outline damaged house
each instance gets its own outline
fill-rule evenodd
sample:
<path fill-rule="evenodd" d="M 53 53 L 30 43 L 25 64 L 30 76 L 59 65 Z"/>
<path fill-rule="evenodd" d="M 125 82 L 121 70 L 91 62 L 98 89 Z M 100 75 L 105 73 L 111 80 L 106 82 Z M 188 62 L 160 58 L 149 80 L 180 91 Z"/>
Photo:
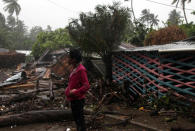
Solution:
<path fill-rule="evenodd" d="M 25 62 L 25 54 L 19 53 L 18 53 L 15 51 L 11 51 L 7 49 L 1 48 L 0 49 L 0 68 L 9 68 L 15 66 L 16 66 L 21 63 L 24 62 Z"/>

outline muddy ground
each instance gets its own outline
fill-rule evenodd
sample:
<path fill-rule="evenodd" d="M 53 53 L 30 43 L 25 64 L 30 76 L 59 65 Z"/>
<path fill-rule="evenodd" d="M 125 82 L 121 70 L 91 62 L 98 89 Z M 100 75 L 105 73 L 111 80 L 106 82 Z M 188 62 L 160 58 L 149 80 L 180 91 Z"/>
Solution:
<path fill-rule="evenodd" d="M 176 116 L 173 120 L 169 121 L 166 120 L 173 118 L 170 116 L 151 116 L 151 112 L 141 111 L 137 109 L 137 108 L 124 106 L 123 104 L 112 103 L 112 104 L 104 106 L 102 110 L 102 111 L 107 112 L 118 112 L 122 114 L 126 114 L 125 118 L 129 118 L 130 119 L 126 122 L 121 121 L 123 120 L 117 120 L 113 118 L 108 117 L 104 114 L 99 114 L 94 121 L 93 125 L 92 122 L 92 117 L 88 115 L 85 116 L 88 129 L 88 131 L 145 131 L 155 130 L 170 131 L 172 127 L 173 128 L 190 129 L 195 129 L 195 123 L 191 121 L 190 120 L 190 119 L 184 116 Z M 33 124 L 22 126 L 15 125 L 8 127 L 0 128 L 0 131 L 64 131 L 68 128 L 72 129 L 74 131 L 75 129 L 75 125 L 73 121 L 60 121 L 62 122 L 42 123 Z M 143 126 L 138 125 L 130 123 L 133 121 L 143 125 Z M 123 115 L 111 115 L 120 118 L 118 117 L 123 117 Z"/>
<path fill-rule="evenodd" d="M 71 129 L 71 131 L 76 131 L 75 126 L 76 125 L 72 122 L 59 122 L 57 123 L 48 123 L 36 124 L 32 124 L 24 126 L 18 126 L 12 127 L 0 128 L 1 131 L 66 131 L 67 129 Z M 132 125 L 131 126 L 129 125 L 128 127 L 123 126 L 119 127 L 121 126 L 113 127 L 104 127 L 96 129 L 86 129 L 89 131 L 142 131 L 146 130 Z"/>

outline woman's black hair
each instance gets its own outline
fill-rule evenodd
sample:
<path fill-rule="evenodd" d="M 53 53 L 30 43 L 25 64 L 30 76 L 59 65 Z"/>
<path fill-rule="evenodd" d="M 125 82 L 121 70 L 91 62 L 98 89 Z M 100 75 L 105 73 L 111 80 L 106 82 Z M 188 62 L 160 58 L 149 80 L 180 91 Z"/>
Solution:
<path fill-rule="evenodd" d="M 69 56 L 71 59 L 75 59 L 77 63 L 81 62 L 82 61 L 82 57 L 81 53 L 79 49 L 74 49 L 76 48 L 72 49 L 74 48 L 70 49 Z"/>

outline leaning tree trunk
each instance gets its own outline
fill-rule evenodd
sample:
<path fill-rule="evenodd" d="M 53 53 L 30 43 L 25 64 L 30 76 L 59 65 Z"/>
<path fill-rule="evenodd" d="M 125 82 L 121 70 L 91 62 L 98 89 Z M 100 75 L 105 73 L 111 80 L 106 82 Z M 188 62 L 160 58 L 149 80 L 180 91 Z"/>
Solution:
<path fill-rule="evenodd" d="M 134 18 L 134 21 L 135 23 L 136 19 L 133 7 L 133 0 L 131 0 L 131 7 Z"/>
<path fill-rule="evenodd" d="M 112 55 L 113 54 L 109 53 L 108 54 L 102 57 L 102 59 L 105 65 L 105 81 L 109 83 L 106 84 L 110 84 L 112 81 Z"/>
<path fill-rule="evenodd" d="M 185 1 L 183 4 L 183 10 L 184 16 L 186 23 L 187 25 L 188 23 L 187 18 L 185 10 Z"/>

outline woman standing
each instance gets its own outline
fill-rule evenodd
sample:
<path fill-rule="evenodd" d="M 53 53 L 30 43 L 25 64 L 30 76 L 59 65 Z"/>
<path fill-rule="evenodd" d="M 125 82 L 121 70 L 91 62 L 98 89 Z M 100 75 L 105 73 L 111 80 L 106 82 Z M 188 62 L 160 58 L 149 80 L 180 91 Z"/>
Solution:
<path fill-rule="evenodd" d="M 73 69 L 71 73 L 70 74 L 69 79 L 68 86 L 65 91 L 65 94 L 67 98 L 67 100 L 71 102 L 71 106 L 73 117 L 77 127 L 77 131 L 86 131 L 85 121 L 84 116 L 84 111 L 83 111 L 85 99 L 85 95 L 90 86 L 89 85 L 88 79 L 87 77 L 86 68 L 81 64 L 82 58 L 80 51 L 76 49 L 71 49 L 69 53 L 69 58 L 68 63 L 73 66 Z"/>

